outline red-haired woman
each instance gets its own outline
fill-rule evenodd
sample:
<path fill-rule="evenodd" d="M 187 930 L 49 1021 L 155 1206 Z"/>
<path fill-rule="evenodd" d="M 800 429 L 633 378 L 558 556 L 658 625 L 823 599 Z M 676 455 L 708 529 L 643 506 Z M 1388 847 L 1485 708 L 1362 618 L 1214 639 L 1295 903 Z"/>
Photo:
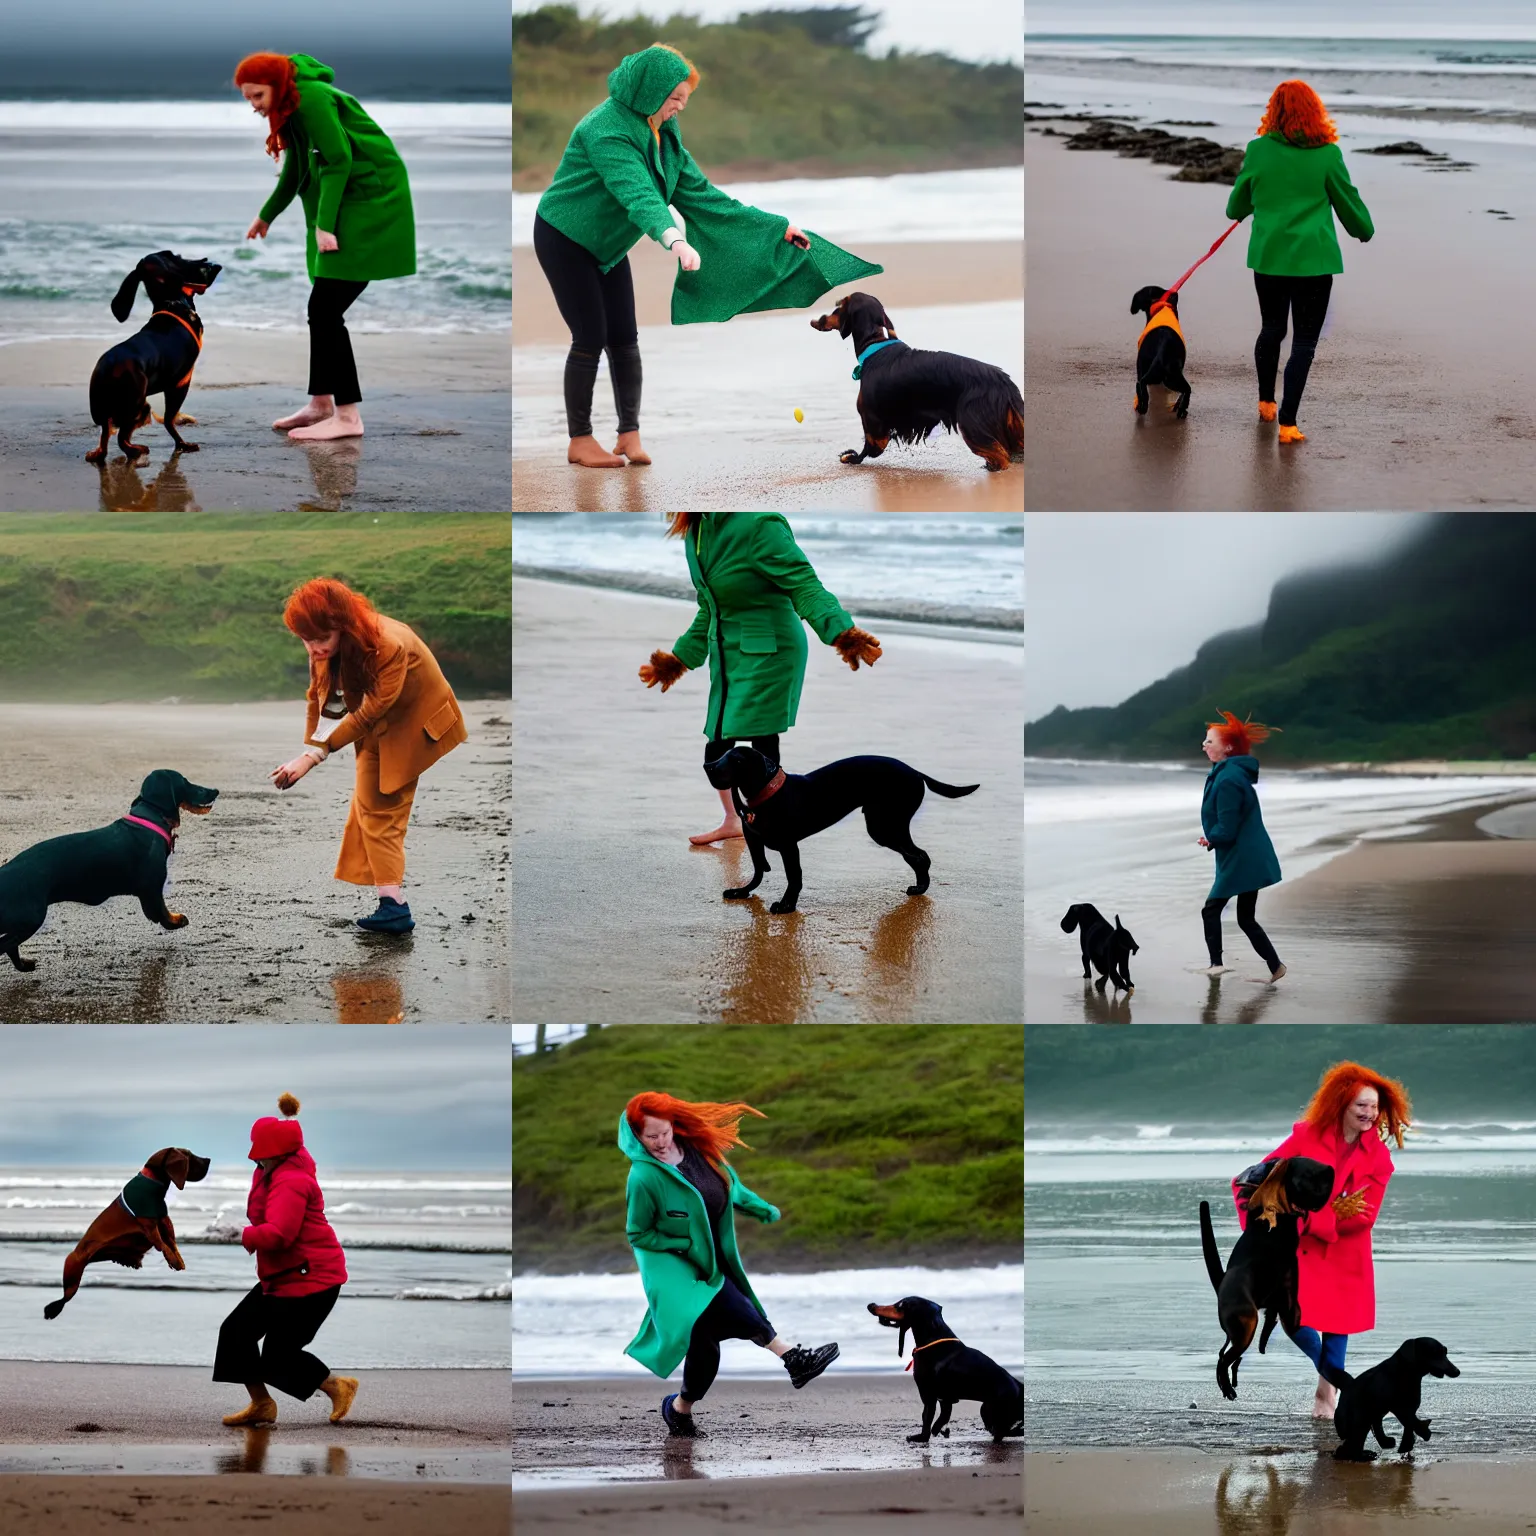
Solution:
<path fill-rule="evenodd" d="M 255 111 L 268 121 L 267 152 L 282 163 L 277 185 L 247 232 L 246 239 L 265 238 L 272 221 L 298 196 L 306 218 L 307 271 L 313 283 L 308 304 L 310 342 L 309 405 L 272 423 L 296 440 L 311 441 L 364 435 L 358 405 L 362 396 L 344 314 L 371 281 L 411 275 L 416 271 L 414 214 L 406 168 L 392 142 L 354 99 L 334 87 L 334 70 L 305 54 L 256 53 L 241 60 L 233 79 Z"/>
<path fill-rule="evenodd" d="M 1270 970 L 1272 984 L 1287 973 L 1256 917 L 1257 890 L 1280 882 L 1281 871 L 1274 847 L 1264 826 L 1255 786 L 1260 766 L 1250 750 L 1270 737 L 1270 728 L 1252 720 L 1242 721 L 1226 710 L 1222 722 L 1211 723 L 1201 746 L 1212 765 L 1203 787 L 1201 815 L 1203 833 L 1198 844 L 1214 852 L 1216 861 L 1215 880 L 1201 914 L 1210 961 L 1206 974 L 1219 975 L 1230 969 L 1222 964 L 1221 916 L 1228 900 L 1235 896 L 1238 925 Z"/>
<path fill-rule="evenodd" d="M 733 1211 L 739 1209 L 763 1223 L 780 1220 L 779 1210 L 746 1188 L 724 1157 L 732 1147 L 748 1147 L 738 1134 L 742 1115 L 762 1113 L 744 1103 L 689 1102 L 661 1092 L 643 1092 L 630 1099 L 618 1122 L 618 1145 L 630 1160 L 627 1191 L 626 1235 L 636 1258 L 647 1302 L 646 1319 L 624 1352 L 663 1379 L 683 1361 L 681 1391 L 663 1397 L 661 1413 L 671 1436 L 702 1437 L 692 1418 L 692 1406 L 707 1393 L 719 1369 L 721 1340 L 745 1338 L 780 1357 L 796 1389 L 821 1374 L 840 1353 L 836 1342 L 811 1349 L 784 1344 L 752 1290 L 737 1251 Z"/>
<path fill-rule="evenodd" d="M 335 579 L 316 578 L 296 588 L 285 606 L 284 623 L 304 644 L 310 663 L 304 752 L 270 772 L 277 789 L 289 789 L 334 751 L 352 743 L 356 758 L 355 785 L 335 873 L 337 880 L 377 888 L 378 909 L 357 925 L 371 932 L 404 934 L 415 926 L 402 892 L 405 836 L 419 776 L 468 736 L 458 703 L 429 648 L 408 626 L 378 613 L 368 599 Z M 337 721 L 322 742 L 314 736 L 321 715 Z"/>
<path fill-rule="evenodd" d="M 1261 328 L 1255 347 L 1261 421 L 1276 421 L 1275 385 L 1281 347 L 1289 319 L 1295 325 L 1278 412 L 1279 441 L 1292 444 L 1306 440 L 1297 423 L 1297 413 L 1329 304 L 1333 275 L 1344 270 L 1334 222 L 1335 211 L 1349 234 L 1364 243 L 1375 233 L 1370 214 L 1349 176 L 1334 125 L 1317 93 L 1303 80 L 1287 80 L 1276 86 L 1228 201 L 1227 216 L 1233 220 L 1253 215 L 1247 263 L 1252 270 L 1261 312 Z"/>
<path fill-rule="evenodd" d="M 1320 1370 L 1312 1410 L 1313 1417 L 1332 1418 L 1338 1393 L 1321 1373 L 1324 1366 L 1343 1369 L 1349 1335 L 1372 1330 L 1376 1318 L 1371 1230 L 1378 1217 L 1394 1165 L 1386 1144 L 1391 1139 L 1400 1150 L 1411 1123 L 1411 1106 L 1405 1086 L 1358 1063 L 1347 1060 L 1330 1066 L 1292 1134 L 1268 1155 L 1270 1159 L 1304 1156 L 1325 1163 L 1335 1170 L 1332 1201 L 1304 1218 L 1298 1254 L 1301 1328 L 1294 1340 Z M 1246 1221 L 1246 1201 L 1238 1199 L 1239 1221 Z"/>

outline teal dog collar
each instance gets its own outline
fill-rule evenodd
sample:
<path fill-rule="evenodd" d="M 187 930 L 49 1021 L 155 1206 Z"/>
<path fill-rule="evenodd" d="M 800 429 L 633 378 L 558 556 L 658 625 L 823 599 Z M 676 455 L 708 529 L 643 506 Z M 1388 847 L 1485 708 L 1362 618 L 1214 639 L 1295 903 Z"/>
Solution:
<path fill-rule="evenodd" d="M 883 348 L 893 345 L 905 344 L 898 339 L 894 338 L 871 344 L 856 358 L 856 365 L 852 373 L 852 379 L 857 380 L 861 379 L 863 364 L 868 358 Z"/>

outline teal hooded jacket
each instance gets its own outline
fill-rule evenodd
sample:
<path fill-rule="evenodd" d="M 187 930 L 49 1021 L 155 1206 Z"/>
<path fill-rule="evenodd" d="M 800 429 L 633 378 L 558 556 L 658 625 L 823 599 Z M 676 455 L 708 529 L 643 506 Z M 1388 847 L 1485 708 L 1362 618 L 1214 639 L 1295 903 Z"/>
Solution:
<path fill-rule="evenodd" d="M 1250 755 L 1235 755 L 1213 764 L 1203 786 L 1201 816 L 1203 832 L 1216 857 L 1215 877 L 1208 899 L 1233 896 L 1276 884 L 1281 880 L 1281 870 L 1275 850 L 1263 822 L 1255 786 L 1260 771 L 1257 759 Z"/>
<path fill-rule="evenodd" d="M 739 1209 L 765 1224 L 780 1220 L 780 1211 L 745 1187 L 729 1164 L 724 1165 L 730 1184 L 729 1200 L 720 1221 L 718 1254 L 702 1195 L 676 1168 L 651 1155 L 630 1127 L 623 1111 L 619 1116 L 617 1144 L 631 1162 L 627 1185 L 626 1235 L 637 1262 L 647 1302 L 646 1318 L 624 1352 L 659 1377 L 666 1378 L 684 1358 L 694 1324 L 722 1287 L 725 1275 L 762 1311 L 740 1262 L 734 1231 L 734 1210 Z"/>
<path fill-rule="evenodd" d="M 674 205 L 686 225 L 685 238 L 701 255 L 696 272 L 678 272 L 671 303 L 672 324 L 727 320 L 742 312 L 809 306 L 834 287 L 883 271 L 806 230 L 811 249 L 803 251 L 783 238 L 788 220 L 736 201 L 710 184 L 683 144 L 677 115 L 653 132 L 648 120 L 690 73 L 687 61 L 669 49 L 654 45 L 624 58 L 608 77 L 609 98 L 586 114 L 574 128 L 553 180 L 540 199 L 537 212 L 558 231 L 591 253 L 604 273 L 616 266 L 641 237 L 658 241 L 675 222 L 668 205 Z"/>

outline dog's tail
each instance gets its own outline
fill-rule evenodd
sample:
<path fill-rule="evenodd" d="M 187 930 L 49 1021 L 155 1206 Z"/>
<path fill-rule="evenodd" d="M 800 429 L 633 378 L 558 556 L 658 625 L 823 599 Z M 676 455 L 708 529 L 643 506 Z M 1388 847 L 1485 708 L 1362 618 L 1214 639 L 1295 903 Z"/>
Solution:
<path fill-rule="evenodd" d="M 1320 1375 L 1341 1391 L 1352 1384 L 1354 1379 L 1348 1372 L 1325 1361 L 1321 1361 L 1318 1368 Z"/>
<path fill-rule="evenodd" d="M 936 780 L 925 774 L 919 774 L 925 784 L 937 793 L 947 798 L 959 798 L 970 794 L 980 787 L 979 784 L 958 787 Z"/>
<path fill-rule="evenodd" d="M 1202 1248 L 1205 1264 L 1214 1289 L 1218 1292 L 1225 1273 L 1217 1245 L 1211 1220 L 1209 1203 L 1201 1200 L 1199 1208 Z"/>
<path fill-rule="evenodd" d="M 968 388 L 957 404 L 956 424 L 966 444 L 985 461 L 989 470 L 997 470 L 1023 457 L 1023 398 L 1015 382 L 1000 369 L 992 368 L 985 377 Z"/>

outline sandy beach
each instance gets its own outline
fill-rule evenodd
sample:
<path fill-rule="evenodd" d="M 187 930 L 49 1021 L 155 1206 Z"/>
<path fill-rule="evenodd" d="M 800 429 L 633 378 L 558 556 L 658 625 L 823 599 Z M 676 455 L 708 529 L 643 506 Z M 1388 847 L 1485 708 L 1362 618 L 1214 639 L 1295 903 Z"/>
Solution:
<path fill-rule="evenodd" d="M 1130 295 L 1145 284 L 1174 282 L 1224 229 L 1227 186 L 1173 182 L 1168 167 L 1097 152 L 1070 152 L 1032 123 L 1026 142 L 1031 303 L 1028 322 L 1031 503 L 1036 509 L 1355 510 L 1530 506 L 1536 415 L 1529 407 L 1536 378 L 1523 322 L 1536 182 L 1512 145 L 1458 145 L 1479 163 L 1460 175 L 1429 175 L 1417 161 L 1359 155 L 1346 140 L 1346 159 L 1379 231 L 1367 246 L 1341 235 L 1346 272 L 1335 280 L 1330 313 L 1300 411 L 1308 442 L 1281 452 L 1273 427 L 1258 424 L 1252 350 L 1259 319 L 1242 228 L 1192 277 L 1179 297 L 1193 399 L 1187 421 L 1172 418 L 1159 390 L 1145 419 L 1131 411 L 1136 339 L 1144 320 L 1128 313 Z M 1449 281 L 1456 289 L 1454 306 L 1424 300 Z"/>
<path fill-rule="evenodd" d="M 718 823 L 719 801 L 701 776 L 705 675 L 690 675 L 664 697 L 636 679 L 637 666 L 658 646 L 669 646 L 691 621 L 694 604 L 514 577 L 514 1020 L 518 1022 L 1011 1022 L 1021 1011 L 1021 647 L 939 634 L 891 636 L 877 668 L 852 675 L 830 648 L 812 643 L 798 724 L 784 742 L 791 766 L 813 767 L 860 752 L 895 755 L 948 782 L 983 785 L 964 801 L 925 799 L 913 829 L 934 860 L 934 884 L 924 899 L 905 896 L 908 872 L 851 817 L 802 848 L 805 884 L 798 913 L 772 917 L 764 900 L 723 903 L 720 890 L 743 881 L 750 862 L 741 841 L 693 850 L 686 836 Z M 783 877 L 775 855 L 763 890 L 776 896 Z"/>
<path fill-rule="evenodd" d="M 0 972 L 0 1020 L 7 1022 L 497 1022 L 509 1018 L 504 831 L 510 791 L 506 700 L 464 701 L 470 741 L 437 763 L 420 783 L 407 842 L 407 895 L 418 927 L 408 938 L 383 942 L 356 929 L 352 920 L 372 907 L 373 893 L 334 882 L 332 872 L 352 784 L 351 755 L 323 765 L 290 794 L 271 790 L 266 773 L 294 752 L 304 727 L 302 698 L 290 702 L 232 705 L 0 706 L 13 782 L 30 786 L 0 802 L 0 850 L 7 854 L 46 837 L 103 825 L 126 813 L 144 775 L 154 766 L 174 766 L 194 781 L 222 791 L 212 814 L 184 824 L 172 868 L 171 902 L 190 917 L 190 927 L 170 934 L 148 923 L 130 897 L 96 908 L 63 903 L 51 909 L 49 924 L 22 951 L 38 961 L 35 973 Z"/>
<path fill-rule="evenodd" d="M 0 482 L 0 510 L 367 510 L 490 511 L 507 506 L 510 377 L 507 338 L 492 334 L 355 333 L 353 341 L 363 388 L 364 438 L 302 446 L 271 430 L 271 421 L 302 404 L 307 371 L 307 335 L 301 331 L 254 331 L 211 324 L 185 409 L 198 423 L 182 433 L 201 448 L 171 461 L 172 444 L 160 423 L 150 422 L 135 435 L 151 454 L 133 470 L 113 442 L 107 464 L 98 469 L 83 458 L 98 440 L 88 409 L 88 382 L 97 358 L 117 337 L 16 340 L 0 347 L 0 454 L 7 470 Z"/>

